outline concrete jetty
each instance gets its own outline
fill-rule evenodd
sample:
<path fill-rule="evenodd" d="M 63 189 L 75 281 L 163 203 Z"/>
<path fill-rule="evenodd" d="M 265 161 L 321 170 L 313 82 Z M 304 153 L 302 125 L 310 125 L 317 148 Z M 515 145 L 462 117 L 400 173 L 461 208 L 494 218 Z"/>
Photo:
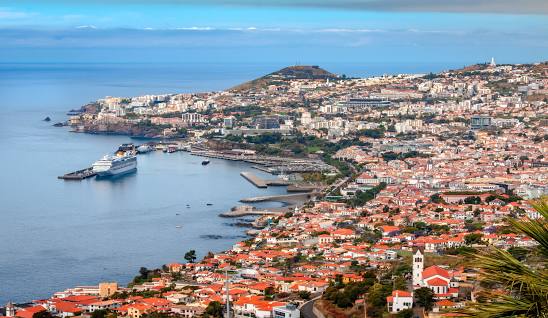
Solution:
<path fill-rule="evenodd" d="M 263 180 L 255 175 L 249 172 L 241 172 L 240 175 L 253 184 L 257 187 L 260 188 L 267 188 L 267 183 Z"/>
<path fill-rule="evenodd" d="M 267 180 L 263 179 L 256 175 L 250 172 L 241 172 L 241 176 L 259 188 L 265 188 L 268 186 L 287 186 L 292 184 L 292 182 L 277 178 L 278 179 Z"/>
<path fill-rule="evenodd" d="M 281 215 L 286 212 L 287 212 L 287 208 L 275 208 L 268 210 L 260 210 L 252 206 L 244 205 L 246 206 L 240 206 L 234 207 L 229 211 L 219 214 L 219 216 L 224 217 L 239 217 L 252 215 L 255 216 L 260 215 L 258 216 L 273 215 Z"/>
<path fill-rule="evenodd" d="M 318 193 L 314 192 L 312 193 L 302 193 L 283 195 L 263 196 L 248 198 L 241 199 L 240 202 L 244 203 L 267 202 L 265 201 L 279 202 L 295 204 L 296 203 L 301 203 L 309 200 L 316 196 Z"/>

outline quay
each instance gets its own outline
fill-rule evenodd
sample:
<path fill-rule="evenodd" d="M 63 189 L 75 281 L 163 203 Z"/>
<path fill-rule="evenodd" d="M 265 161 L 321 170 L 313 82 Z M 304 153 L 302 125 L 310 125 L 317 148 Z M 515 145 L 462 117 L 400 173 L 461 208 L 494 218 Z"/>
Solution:
<path fill-rule="evenodd" d="M 240 202 L 245 203 L 251 203 L 271 201 L 274 202 L 279 202 L 291 204 L 296 204 L 304 202 L 316 197 L 319 193 L 313 192 L 311 193 L 302 193 L 282 195 L 263 196 L 248 198 L 241 199 Z"/>
<path fill-rule="evenodd" d="M 91 167 L 84 169 L 68 173 L 62 176 L 58 176 L 58 179 L 69 180 L 81 180 L 95 176 L 96 174 Z"/>
<path fill-rule="evenodd" d="M 321 187 L 316 185 L 305 185 L 293 184 L 289 184 L 287 188 L 287 192 L 300 193 L 304 193 L 317 191 L 321 189 Z"/>
<path fill-rule="evenodd" d="M 273 208 L 269 210 L 260 210 L 252 206 L 244 205 L 246 206 L 239 206 L 233 207 L 230 211 L 224 212 L 219 214 L 220 217 L 232 217 L 253 216 L 282 215 L 289 210 L 287 207 L 283 208 Z"/>
<path fill-rule="evenodd" d="M 263 179 L 256 175 L 250 172 L 241 172 L 240 175 L 254 185 L 259 188 L 267 188 L 267 186 L 288 186 L 292 184 L 292 182 L 287 181 L 277 178 L 279 179 L 267 180 Z"/>
<path fill-rule="evenodd" d="M 267 188 L 268 185 L 267 184 L 264 180 L 253 174 L 249 172 L 241 172 L 240 175 L 254 185 L 259 188 Z"/>

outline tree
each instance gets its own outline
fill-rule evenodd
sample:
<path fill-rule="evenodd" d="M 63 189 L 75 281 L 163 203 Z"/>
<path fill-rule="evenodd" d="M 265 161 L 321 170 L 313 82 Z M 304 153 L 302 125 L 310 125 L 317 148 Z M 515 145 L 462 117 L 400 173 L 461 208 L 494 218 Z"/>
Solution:
<path fill-rule="evenodd" d="M 105 318 L 107 315 L 107 310 L 96 310 L 92 312 L 91 317 L 92 318 Z"/>
<path fill-rule="evenodd" d="M 311 296 L 311 293 L 308 291 L 303 290 L 298 292 L 299 297 L 304 300 L 309 300 Z"/>
<path fill-rule="evenodd" d="M 190 250 L 184 255 L 184 259 L 193 264 L 197 257 L 196 256 L 196 251 L 194 250 Z"/>
<path fill-rule="evenodd" d="M 223 307 L 220 302 L 216 301 L 211 301 L 207 307 L 205 311 L 205 316 L 210 317 L 214 317 L 218 318 L 223 317 Z"/>
<path fill-rule="evenodd" d="M 411 309 L 406 309 L 399 311 L 395 316 L 395 318 L 412 318 L 413 316 L 413 310 Z"/>
<path fill-rule="evenodd" d="M 434 194 L 430 197 L 430 200 L 434 203 L 439 204 L 444 203 L 444 201 L 440 194 L 438 193 Z"/>
<path fill-rule="evenodd" d="M 464 240 L 466 245 L 478 244 L 482 242 L 482 240 L 483 234 L 479 233 L 472 233 L 464 236 Z"/>
<path fill-rule="evenodd" d="M 274 287 L 270 286 L 265 288 L 264 293 L 265 299 L 272 299 L 276 291 L 275 291 Z"/>
<path fill-rule="evenodd" d="M 33 314 L 32 318 L 53 318 L 53 315 L 48 311 L 44 310 L 44 311 L 37 312 Z"/>
<path fill-rule="evenodd" d="M 427 287 L 423 287 L 416 290 L 415 289 L 414 295 L 415 299 L 415 303 L 422 307 L 423 307 L 428 311 L 432 309 L 434 302 L 434 294 L 432 290 Z"/>
<path fill-rule="evenodd" d="M 465 198 L 464 201 L 465 204 L 481 204 L 481 198 L 478 196 L 470 196 Z"/>
<path fill-rule="evenodd" d="M 533 252 L 538 254 L 539 260 L 536 265 L 529 262 L 523 262 L 517 259 L 508 251 L 493 247 L 476 254 L 469 254 L 471 264 L 479 270 L 480 274 L 479 279 L 481 283 L 497 287 L 482 290 L 478 298 L 478 302 L 470 304 L 467 308 L 457 311 L 471 317 L 485 318 L 490 317 L 547 317 L 548 309 L 548 272 L 547 268 L 548 252 L 548 197 L 543 197 L 532 205 L 541 216 L 539 219 L 520 221 L 508 218 L 507 221 L 514 230 L 529 237 L 538 244 Z M 507 291 L 506 293 L 497 293 L 501 289 Z"/>
<path fill-rule="evenodd" d="M 139 271 L 139 273 L 141 277 L 141 278 L 146 279 L 149 271 L 146 267 L 141 267 Z"/>

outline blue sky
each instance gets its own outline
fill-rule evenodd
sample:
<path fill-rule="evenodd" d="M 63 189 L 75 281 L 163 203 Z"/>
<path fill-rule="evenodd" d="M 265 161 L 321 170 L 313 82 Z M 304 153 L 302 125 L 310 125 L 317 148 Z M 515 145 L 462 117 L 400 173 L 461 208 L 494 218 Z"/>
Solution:
<path fill-rule="evenodd" d="M 530 62 L 548 59 L 548 6 L 544 0 L 521 0 L 519 6 L 508 0 L 290 0 L 268 1 L 220 0 L 185 1 L 181 0 L 109 0 L 82 1 L 74 0 L 8 1 L 0 0 L 0 62 L 37 62 L 60 61 L 88 62 L 149 61 L 174 61 L 182 59 L 192 61 L 300 61 L 312 63 L 326 61 L 424 62 L 433 61 L 482 62 L 495 55 L 499 61 L 514 62 Z"/>

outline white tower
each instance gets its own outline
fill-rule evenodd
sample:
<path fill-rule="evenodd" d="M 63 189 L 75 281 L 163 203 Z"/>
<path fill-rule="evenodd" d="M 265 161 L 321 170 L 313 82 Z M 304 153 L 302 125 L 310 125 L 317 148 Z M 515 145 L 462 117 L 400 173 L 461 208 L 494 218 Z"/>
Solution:
<path fill-rule="evenodd" d="M 14 304 L 10 302 L 8 302 L 5 308 L 5 311 L 6 317 L 15 317 L 16 313 L 16 310 Z"/>
<path fill-rule="evenodd" d="M 492 67 L 496 67 L 495 59 L 493 56 L 490 63 L 491 68 Z"/>
<path fill-rule="evenodd" d="M 422 279 L 422 273 L 424 269 L 424 255 L 421 249 L 419 248 L 414 252 L 413 257 L 413 265 L 412 269 L 413 279 L 412 278 L 413 289 L 422 287 L 423 284 Z"/>

